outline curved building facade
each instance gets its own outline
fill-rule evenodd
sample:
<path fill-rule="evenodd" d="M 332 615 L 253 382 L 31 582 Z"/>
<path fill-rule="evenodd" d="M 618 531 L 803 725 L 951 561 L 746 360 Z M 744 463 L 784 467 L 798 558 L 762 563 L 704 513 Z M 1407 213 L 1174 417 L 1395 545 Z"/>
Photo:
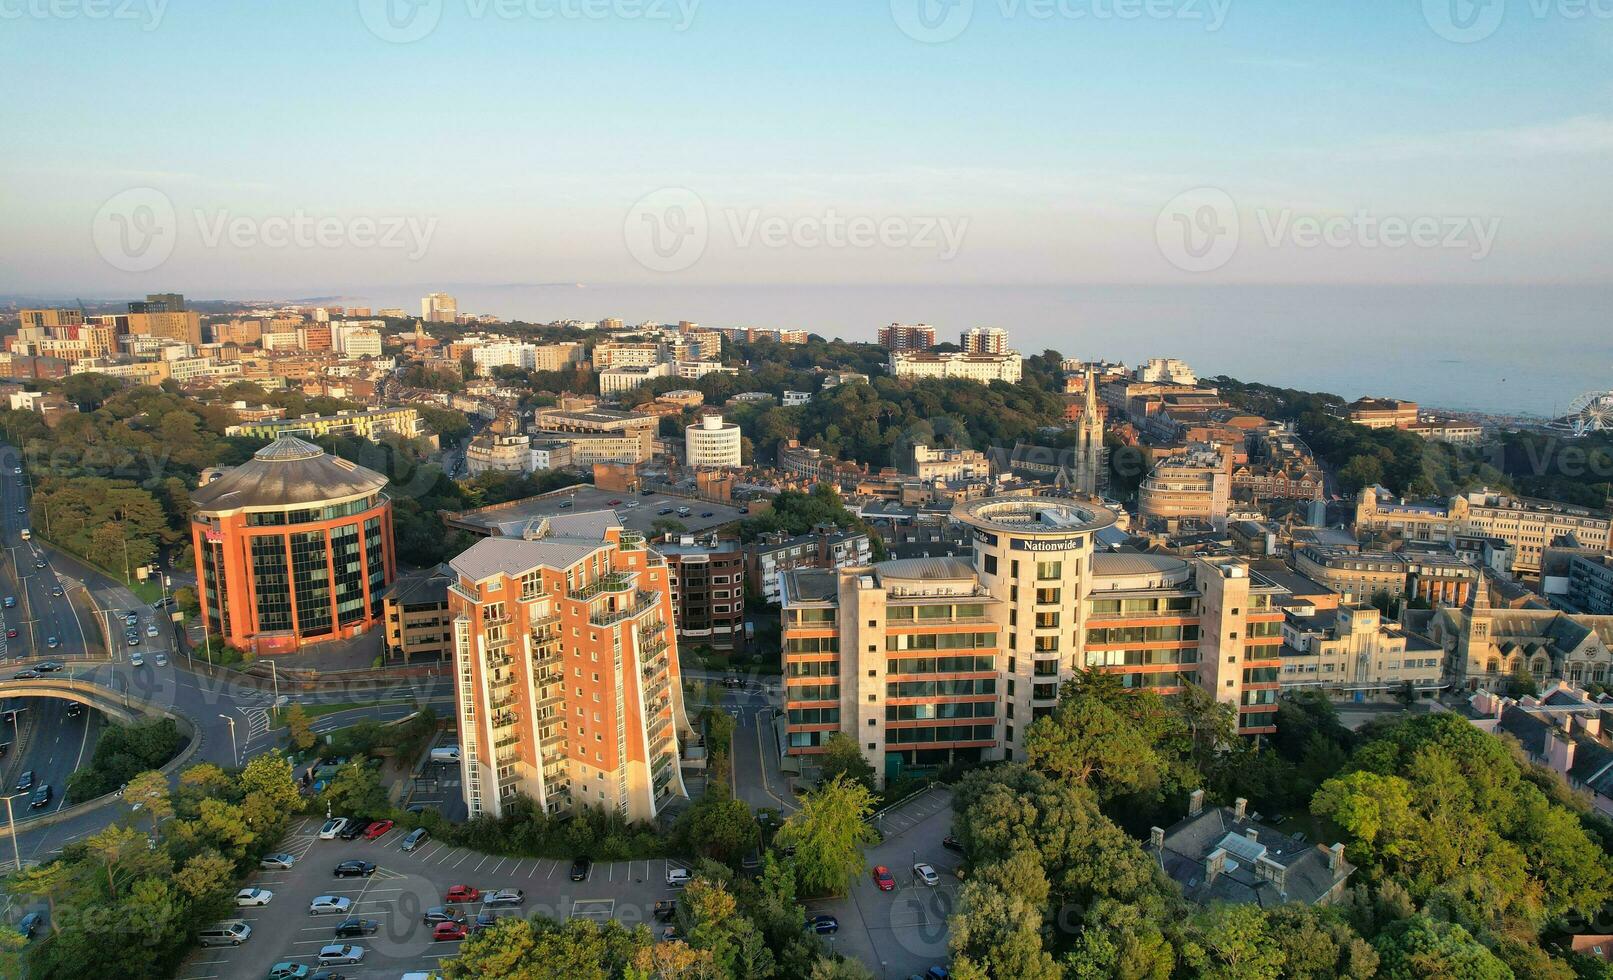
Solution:
<path fill-rule="evenodd" d="M 686 465 L 693 468 L 710 467 L 739 468 L 742 464 L 742 435 L 738 423 L 725 422 L 720 414 L 706 414 L 700 421 L 686 428 Z"/>
<path fill-rule="evenodd" d="M 384 592 L 395 577 L 392 513 L 384 476 L 326 453 L 317 446 L 288 435 L 257 451 L 254 458 L 194 491 L 193 539 L 204 627 L 232 645 L 261 654 L 290 652 L 312 643 L 358 635 L 382 621 Z"/>

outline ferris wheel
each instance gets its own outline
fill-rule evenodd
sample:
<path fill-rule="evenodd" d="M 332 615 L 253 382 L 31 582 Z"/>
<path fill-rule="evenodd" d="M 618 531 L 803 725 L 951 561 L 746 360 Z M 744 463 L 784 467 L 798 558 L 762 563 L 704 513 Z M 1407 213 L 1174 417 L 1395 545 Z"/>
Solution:
<path fill-rule="evenodd" d="M 1613 432 L 1613 391 L 1585 393 L 1575 398 L 1570 404 L 1568 413 L 1563 421 L 1572 431 L 1575 436 L 1584 436 L 1592 433 Z"/>

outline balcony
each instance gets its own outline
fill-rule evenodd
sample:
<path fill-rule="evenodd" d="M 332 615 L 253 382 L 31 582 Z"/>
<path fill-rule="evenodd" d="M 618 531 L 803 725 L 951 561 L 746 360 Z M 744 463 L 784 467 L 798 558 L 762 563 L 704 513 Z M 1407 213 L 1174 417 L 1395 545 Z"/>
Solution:
<path fill-rule="evenodd" d="M 668 690 L 669 684 L 668 680 L 664 678 L 655 682 L 647 687 L 644 692 L 644 697 L 647 702 L 663 694 Z"/>
<path fill-rule="evenodd" d="M 605 593 L 627 592 L 634 588 L 636 573 L 613 573 L 600 578 L 585 586 L 568 592 L 569 598 L 579 601 L 589 601 Z"/>
<path fill-rule="evenodd" d="M 519 716 L 513 713 L 507 713 L 494 716 L 491 721 L 491 727 L 496 730 L 513 726 L 519 722 Z"/>
<path fill-rule="evenodd" d="M 611 626 L 615 624 L 658 608 L 659 596 L 654 593 L 638 591 L 632 603 L 614 611 L 606 611 L 595 613 L 590 616 L 590 624 L 597 627 Z"/>
<path fill-rule="evenodd" d="M 498 698 L 493 700 L 490 705 L 493 712 L 501 712 L 514 707 L 519 699 L 512 697 Z"/>

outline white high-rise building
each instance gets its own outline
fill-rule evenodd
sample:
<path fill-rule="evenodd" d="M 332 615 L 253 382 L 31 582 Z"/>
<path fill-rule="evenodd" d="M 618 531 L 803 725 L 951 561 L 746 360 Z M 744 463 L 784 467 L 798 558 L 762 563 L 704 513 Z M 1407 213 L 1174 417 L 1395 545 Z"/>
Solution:
<path fill-rule="evenodd" d="M 451 295 L 444 293 L 432 293 L 423 298 L 421 302 L 421 318 L 427 322 L 457 322 L 457 300 Z"/>
<path fill-rule="evenodd" d="M 725 467 L 736 468 L 742 466 L 742 437 L 739 425 L 731 422 L 725 422 L 720 414 L 714 413 L 704 416 L 695 424 L 686 429 L 686 464 L 691 467 Z"/>

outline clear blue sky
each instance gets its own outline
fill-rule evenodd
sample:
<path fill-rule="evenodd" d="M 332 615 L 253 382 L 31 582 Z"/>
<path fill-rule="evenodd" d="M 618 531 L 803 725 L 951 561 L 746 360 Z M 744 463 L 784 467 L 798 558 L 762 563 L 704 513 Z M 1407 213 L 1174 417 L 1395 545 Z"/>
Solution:
<path fill-rule="evenodd" d="M 675 2 L 644 20 L 619 16 L 660 0 L 595 0 L 608 16 L 500 17 L 496 0 L 426 0 L 437 27 L 421 39 L 391 44 L 366 27 L 367 0 L 169 0 L 157 18 L 92 19 L 72 0 L 66 18 L 33 15 L 48 0 L 0 0 L 0 69 L 5 81 L 6 152 L 0 155 L 0 292 L 118 295 L 172 287 L 197 295 L 302 295 L 422 282 L 887 282 L 1461 282 L 1608 281 L 1613 242 L 1613 20 L 1512 0 L 1488 37 L 1456 44 L 1432 28 L 1421 1 L 1155 0 L 1164 17 L 1104 18 L 1115 0 L 1071 0 L 1042 19 L 1027 0 L 976 0 L 963 32 L 945 43 L 920 43 L 902 32 L 887 0 L 703 0 L 686 26 Z M 1362 211 L 1377 218 L 1495 222 L 1494 244 L 1480 260 L 1462 248 L 1371 248 L 1351 231 L 1342 245 L 1306 248 L 1264 229 L 1294 216 L 1322 219 Z M 1184 272 L 1161 255 L 1156 219 L 1178 193 L 1203 186 L 1226 192 L 1243 223 L 1237 255 L 1210 272 Z M 255 222 L 300 214 L 337 220 L 410 218 L 431 231 L 420 250 L 341 243 L 330 247 L 208 241 L 207 226 L 229 217 Z M 647 270 L 623 239 L 634 202 L 665 186 L 691 190 L 704 210 L 709 240 L 692 266 Z M 130 188 L 153 188 L 174 206 L 173 252 L 157 269 L 130 273 L 103 259 L 94 227 L 108 199 Z M 897 222 L 916 237 L 928 221 L 961 229 L 955 256 L 926 243 L 843 247 L 737 239 L 752 219 L 813 228 L 828 215 Z M 513 7 L 574 12 L 586 0 L 531 0 Z"/>

